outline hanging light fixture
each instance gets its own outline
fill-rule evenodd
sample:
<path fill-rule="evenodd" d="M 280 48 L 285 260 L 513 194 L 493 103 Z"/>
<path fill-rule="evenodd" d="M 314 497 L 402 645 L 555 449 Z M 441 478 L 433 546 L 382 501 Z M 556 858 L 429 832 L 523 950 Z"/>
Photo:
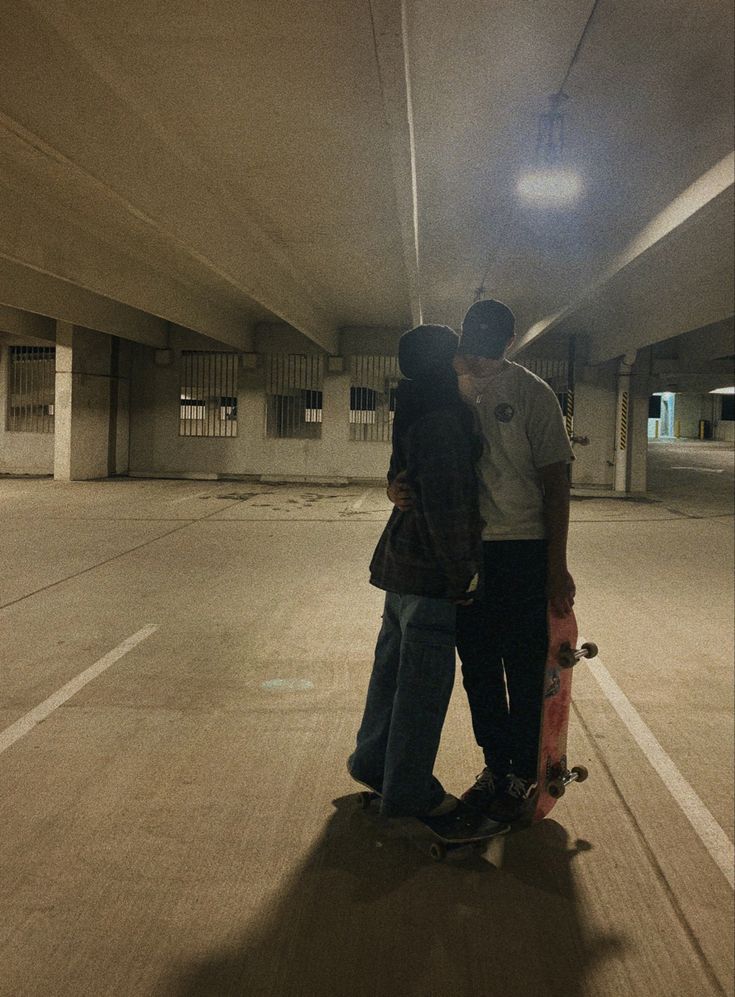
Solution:
<path fill-rule="evenodd" d="M 561 109 L 564 102 L 568 99 L 568 95 L 561 91 L 550 96 L 549 101 L 549 110 L 539 116 L 539 124 L 537 140 L 537 156 L 549 165 L 557 165 L 561 163 L 564 151 L 564 113 Z"/>
<path fill-rule="evenodd" d="M 524 200 L 546 206 L 564 206 L 576 200 L 581 192 L 582 185 L 580 176 L 565 163 L 564 150 L 565 137 L 564 104 L 569 97 L 561 90 L 549 97 L 549 109 L 539 116 L 535 163 L 534 168 L 523 174 L 518 181 L 517 190 Z"/>

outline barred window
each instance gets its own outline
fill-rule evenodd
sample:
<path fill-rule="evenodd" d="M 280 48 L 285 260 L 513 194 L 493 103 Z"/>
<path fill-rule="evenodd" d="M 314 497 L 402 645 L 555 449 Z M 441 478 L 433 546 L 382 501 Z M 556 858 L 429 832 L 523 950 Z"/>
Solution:
<path fill-rule="evenodd" d="M 221 352 L 183 351 L 182 355 L 181 376 L 179 435 L 189 437 L 237 437 L 237 386 L 238 354 Z"/>
<path fill-rule="evenodd" d="M 354 441 L 390 441 L 395 404 L 395 393 L 399 378 L 398 360 L 393 356 L 383 356 L 359 355 L 351 357 L 350 406 L 350 439 Z"/>
<path fill-rule="evenodd" d="M 321 355 L 283 354 L 271 354 L 267 356 L 266 403 L 266 436 L 273 438 L 321 438 L 323 405 L 323 359 Z"/>
<path fill-rule="evenodd" d="M 12 432 L 54 433 L 55 371 L 55 347 L 10 346 L 9 350 L 8 395 L 8 404 L 5 429 Z"/>

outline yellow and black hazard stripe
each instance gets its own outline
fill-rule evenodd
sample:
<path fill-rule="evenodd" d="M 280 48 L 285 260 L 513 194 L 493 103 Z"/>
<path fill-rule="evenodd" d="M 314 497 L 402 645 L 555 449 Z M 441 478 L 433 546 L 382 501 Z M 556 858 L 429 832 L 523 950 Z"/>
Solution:
<path fill-rule="evenodd" d="M 574 393 L 572 390 L 568 390 L 566 394 L 565 407 L 565 420 L 567 433 L 570 439 L 572 438 L 574 429 Z"/>
<path fill-rule="evenodd" d="M 619 449 L 624 451 L 627 447 L 628 429 L 629 395 L 628 391 L 623 391 L 621 397 L 620 423 L 619 428 Z"/>

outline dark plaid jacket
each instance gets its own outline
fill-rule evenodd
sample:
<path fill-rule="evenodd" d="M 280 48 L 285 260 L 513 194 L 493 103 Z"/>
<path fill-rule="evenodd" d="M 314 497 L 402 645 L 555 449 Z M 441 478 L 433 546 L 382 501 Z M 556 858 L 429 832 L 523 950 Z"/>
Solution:
<path fill-rule="evenodd" d="M 478 506 L 478 491 L 471 442 L 455 408 L 443 408 L 420 417 L 402 439 L 394 441 L 394 454 L 388 480 L 403 470 L 415 496 L 414 508 L 403 513 L 395 507 L 379 541 L 370 566 L 372 584 L 387 591 L 441 598 L 458 598 L 465 594 L 472 578 L 479 572 L 482 559 L 481 533 L 483 525 Z"/>

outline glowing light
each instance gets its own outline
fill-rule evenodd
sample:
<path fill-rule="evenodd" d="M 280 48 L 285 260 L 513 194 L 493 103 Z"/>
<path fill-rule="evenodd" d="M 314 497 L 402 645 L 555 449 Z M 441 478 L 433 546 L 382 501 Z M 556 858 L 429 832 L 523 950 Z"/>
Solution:
<path fill-rule="evenodd" d="M 582 190 L 582 182 L 579 175 L 570 170 L 548 168 L 530 172 L 522 176 L 518 181 L 517 190 L 520 196 L 527 200 L 538 204 L 551 206 L 560 205 L 566 205 L 578 199 Z"/>
<path fill-rule="evenodd" d="M 711 394 L 728 395 L 735 395 L 735 387 L 724 387 L 710 391 Z"/>

